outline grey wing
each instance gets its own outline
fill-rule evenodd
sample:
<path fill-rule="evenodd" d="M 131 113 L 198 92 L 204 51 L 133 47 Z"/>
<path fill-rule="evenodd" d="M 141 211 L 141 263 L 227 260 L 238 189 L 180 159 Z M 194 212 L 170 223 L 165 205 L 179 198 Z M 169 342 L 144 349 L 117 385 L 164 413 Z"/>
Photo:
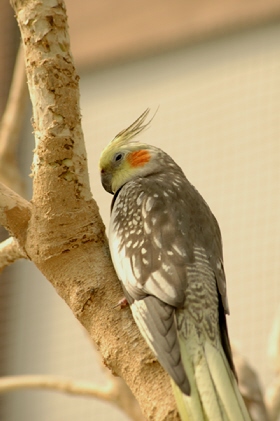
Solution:
<path fill-rule="evenodd" d="M 187 272 L 189 268 L 196 266 L 196 249 L 200 247 L 207 258 L 208 262 L 204 262 L 214 273 L 218 290 L 222 301 L 224 312 L 229 315 L 229 307 L 227 298 L 226 283 L 223 261 L 222 241 L 219 226 L 215 218 L 207 204 L 198 192 L 187 181 L 186 190 L 179 193 L 168 194 L 164 192 L 152 194 L 152 192 L 143 199 L 142 207 L 143 229 L 145 241 L 142 247 L 146 253 L 142 256 L 142 260 L 135 261 L 136 265 L 141 266 L 141 282 L 146 293 L 154 295 L 166 302 L 178 308 L 185 303 L 185 292 L 188 286 Z"/>
<path fill-rule="evenodd" d="M 129 295 L 135 300 L 143 298 L 147 295 L 152 295 L 164 302 L 176 308 L 184 306 L 187 278 L 187 265 L 193 253 L 192 249 L 188 250 L 185 235 L 180 226 L 180 219 L 182 212 L 178 206 L 177 213 L 173 210 L 173 202 L 168 201 L 164 194 L 152 193 L 148 194 L 142 190 L 136 194 L 136 189 L 134 183 L 128 183 L 119 194 L 113 208 L 111 219 L 109 235 L 110 249 L 114 265 L 118 275 Z M 134 203 L 138 202 L 137 208 Z"/>
<path fill-rule="evenodd" d="M 165 369 L 177 383 L 185 384 L 185 390 L 189 391 L 189 386 L 184 369 L 181 365 L 177 329 L 174 314 L 176 308 L 184 307 L 188 285 L 187 271 L 195 262 L 194 250 L 196 244 L 204 249 L 216 278 L 217 286 L 221 296 L 224 310 L 227 311 L 225 280 L 222 265 L 219 269 L 218 261 L 222 261 L 222 254 L 220 234 L 216 221 L 207 205 L 198 193 L 190 185 L 190 197 L 181 192 L 168 194 L 153 183 L 143 181 L 147 183 L 139 188 L 139 184 L 132 182 L 124 186 L 116 200 L 113 208 L 109 235 L 111 252 L 114 265 L 130 303 L 136 321 L 140 330 L 151 348 Z M 227 355 L 230 360 L 230 350 L 226 328 L 226 323 L 223 323 L 222 331 L 223 343 Z M 183 382 L 174 371 L 174 367 L 179 367 L 178 371 L 183 375 Z M 223 310 L 221 316 L 221 322 L 225 321 L 225 315 Z M 163 309 L 169 316 L 165 319 Z"/>
<path fill-rule="evenodd" d="M 185 300 L 186 280 L 186 255 L 184 241 L 178 227 L 176 217 L 170 210 L 162 197 L 140 193 L 133 200 L 127 201 L 128 196 L 131 199 L 136 190 L 135 187 L 132 192 L 127 191 L 129 187 L 124 186 L 125 190 L 121 192 L 115 203 L 112 214 L 109 237 L 112 259 L 118 276 L 122 283 L 125 294 L 131 307 L 134 318 L 143 336 L 163 367 L 185 394 L 190 394 L 190 386 L 182 363 L 176 325 L 175 309 L 182 306 Z M 130 211 L 138 200 L 139 207 Z M 134 220 L 129 219 L 132 212 Z M 118 199 L 120 199 L 120 207 L 118 207 Z"/>
<path fill-rule="evenodd" d="M 152 296 L 148 296 L 140 300 L 133 301 L 131 305 L 131 309 L 135 320 L 142 335 L 162 366 L 176 383 L 184 394 L 190 395 L 190 385 L 181 360 L 181 356 L 177 333 L 175 318 L 175 309 Z"/>
<path fill-rule="evenodd" d="M 212 219 L 213 234 L 212 232 L 213 244 L 210 253 L 209 260 L 215 275 L 216 280 L 219 293 L 220 293 L 224 311 L 227 314 L 229 314 L 229 306 L 227 296 L 226 279 L 224 269 L 223 261 L 222 240 L 220 230 L 217 222 L 215 217 L 211 213 Z"/>

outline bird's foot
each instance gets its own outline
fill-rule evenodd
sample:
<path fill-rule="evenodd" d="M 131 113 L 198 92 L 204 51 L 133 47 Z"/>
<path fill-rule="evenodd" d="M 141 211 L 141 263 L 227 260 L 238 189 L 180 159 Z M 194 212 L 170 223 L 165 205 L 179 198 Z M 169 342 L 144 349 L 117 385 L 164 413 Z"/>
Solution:
<path fill-rule="evenodd" d="M 124 297 L 112 308 L 120 307 L 121 309 L 125 308 L 128 304 L 128 302 L 126 298 Z"/>

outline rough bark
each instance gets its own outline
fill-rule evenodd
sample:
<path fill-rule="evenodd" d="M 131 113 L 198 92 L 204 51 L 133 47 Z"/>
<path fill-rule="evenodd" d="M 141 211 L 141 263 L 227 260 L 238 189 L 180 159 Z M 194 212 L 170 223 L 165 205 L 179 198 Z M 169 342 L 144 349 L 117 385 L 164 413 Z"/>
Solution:
<path fill-rule="evenodd" d="M 23 42 L 28 83 L 33 109 L 33 122 L 36 146 L 33 163 L 33 175 L 34 179 L 32 205 L 22 202 L 12 193 L 0 198 L 0 215 L 2 223 L 18 241 L 28 256 L 51 283 L 89 333 L 102 355 L 105 365 L 111 369 L 113 373 L 123 378 L 129 386 L 136 397 L 147 419 L 154 420 L 179 420 L 168 377 L 157 363 L 138 332 L 128 308 L 121 310 L 114 307 L 123 294 L 111 263 L 103 223 L 99 215 L 98 208 L 90 193 L 86 154 L 81 125 L 79 102 L 78 79 L 69 48 L 69 39 L 65 6 L 63 0 L 11 0 L 19 25 Z"/>

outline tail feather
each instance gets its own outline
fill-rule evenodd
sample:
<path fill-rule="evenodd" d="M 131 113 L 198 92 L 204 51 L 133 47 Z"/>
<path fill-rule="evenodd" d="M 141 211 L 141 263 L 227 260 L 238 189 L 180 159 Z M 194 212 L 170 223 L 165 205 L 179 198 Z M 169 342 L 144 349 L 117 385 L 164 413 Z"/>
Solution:
<path fill-rule="evenodd" d="M 182 421 L 196 421 L 205 420 L 198 390 L 194 373 L 192 362 L 188 353 L 182 353 L 182 347 L 181 352 L 183 364 L 190 384 L 191 395 L 189 396 L 183 394 L 180 389 L 175 382 L 171 379 L 174 394 L 177 405 L 178 410 L 181 417 Z"/>
<path fill-rule="evenodd" d="M 209 365 L 205 354 L 203 354 L 199 364 L 195 369 L 196 382 L 202 406 L 204 410 L 207 420 L 224 421 L 231 421 L 226 415 L 223 404 L 216 385 L 211 372 L 212 367 Z"/>
<path fill-rule="evenodd" d="M 188 377 L 190 382 L 191 392 L 190 396 L 184 395 L 175 383 L 173 386 L 174 394 L 182 421 L 250 421 L 249 415 L 239 391 L 235 377 L 229 365 L 226 357 L 222 348 L 218 349 L 207 341 L 201 347 L 199 352 L 194 359 L 194 354 L 190 352 L 190 345 L 183 341 L 180 342 L 182 359 Z"/>
<path fill-rule="evenodd" d="M 235 374 L 234 373 L 233 382 L 233 386 L 239 405 L 241 411 L 245 419 L 251 421 L 251 417 L 250 417 L 246 406 L 244 401 L 242 397 L 237 383 Z M 227 359 L 224 353 L 221 354 L 221 355 L 224 361 L 225 366 L 232 376 L 232 372 L 230 368 L 227 363 Z"/>
<path fill-rule="evenodd" d="M 230 421 L 250 421 L 250 418 L 244 402 L 239 391 L 236 380 L 232 371 L 230 368 L 222 348 L 218 350 L 207 341 L 205 344 L 205 355 L 209 369 L 219 397 L 223 405 L 225 414 Z"/>

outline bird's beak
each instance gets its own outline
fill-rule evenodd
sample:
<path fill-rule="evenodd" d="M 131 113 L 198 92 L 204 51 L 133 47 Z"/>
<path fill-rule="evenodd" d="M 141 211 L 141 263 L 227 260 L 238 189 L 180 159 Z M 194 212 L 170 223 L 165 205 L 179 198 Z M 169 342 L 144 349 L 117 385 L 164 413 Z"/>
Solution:
<path fill-rule="evenodd" d="M 108 192 L 108 193 L 113 194 L 112 187 L 112 175 L 110 173 L 106 172 L 103 170 L 101 170 L 101 180 L 103 188 Z"/>

